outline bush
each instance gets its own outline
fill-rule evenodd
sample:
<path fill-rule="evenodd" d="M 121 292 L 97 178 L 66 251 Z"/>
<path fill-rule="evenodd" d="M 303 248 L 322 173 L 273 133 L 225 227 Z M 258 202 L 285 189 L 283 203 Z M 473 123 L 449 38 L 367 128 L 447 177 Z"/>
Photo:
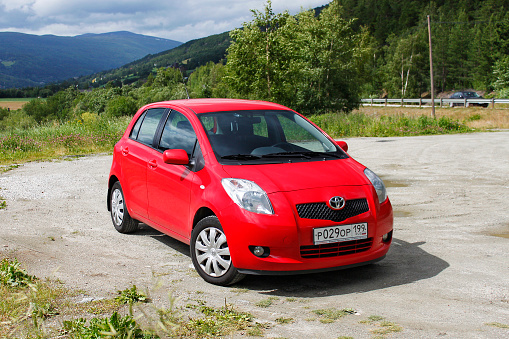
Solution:
<path fill-rule="evenodd" d="M 138 108 L 136 102 L 133 98 L 129 97 L 122 96 L 118 96 L 110 100 L 107 104 L 105 109 L 105 113 L 106 117 L 113 118 L 124 116 L 133 116 L 136 112 Z"/>

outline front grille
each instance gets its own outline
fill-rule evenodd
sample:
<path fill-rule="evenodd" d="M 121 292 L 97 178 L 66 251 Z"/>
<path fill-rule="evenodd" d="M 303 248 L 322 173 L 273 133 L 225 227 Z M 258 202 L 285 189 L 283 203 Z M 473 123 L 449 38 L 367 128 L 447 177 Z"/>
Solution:
<path fill-rule="evenodd" d="M 310 219 L 331 220 L 329 221 L 340 222 L 349 218 L 369 211 L 369 207 L 366 198 L 361 199 L 347 200 L 343 209 L 339 210 L 331 210 L 325 202 L 300 204 L 296 205 L 297 211 L 300 218 Z"/>
<path fill-rule="evenodd" d="M 371 248 L 373 240 L 372 238 L 363 239 L 343 242 L 316 245 L 306 246 L 301 246 L 300 252 L 302 258 L 321 258 L 341 256 L 358 253 L 362 252 L 367 251 Z"/>

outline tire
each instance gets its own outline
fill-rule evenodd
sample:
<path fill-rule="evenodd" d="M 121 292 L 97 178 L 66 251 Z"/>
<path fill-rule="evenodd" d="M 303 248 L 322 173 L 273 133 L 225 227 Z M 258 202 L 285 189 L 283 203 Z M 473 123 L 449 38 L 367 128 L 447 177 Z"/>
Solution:
<path fill-rule="evenodd" d="M 112 187 L 109 199 L 110 199 L 111 206 L 110 210 L 113 224 L 116 230 L 121 233 L 130 233 L 138 230 L 139 226 L 139 222 L 130 216 L 125 202 L 123 192 L 120 183 L 117 181 Z"/>
<path fill-rule="evenodd" d="M 239 281 L 244 278 L 244 274 L 239 273 L 233 265 L 225 235 L 222 228 L 221 224 L 216 216 L 209 216 L 199 221 L 196 226 L 192 231 L 190 249 L 193 264 L 196 270 L 203 279 L 212 284 L 223 286 L 231 285 Z"/>

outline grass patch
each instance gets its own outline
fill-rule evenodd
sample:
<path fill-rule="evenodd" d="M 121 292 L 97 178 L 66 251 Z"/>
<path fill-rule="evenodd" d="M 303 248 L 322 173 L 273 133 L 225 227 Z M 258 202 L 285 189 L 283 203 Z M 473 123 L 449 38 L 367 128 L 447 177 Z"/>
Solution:
<path fill-rule="evenodd" d="M 399 115 L 389 116 L 385 115 L 375 116 L 370 116 L 360 112 L 347 114 L 346 113 L 317 115 L 311 116 L 310 119 L 333 137 L 337 138 L 342 137 L 383 137 L 406 136 L 427 135 L 472 132 L 473 129 L 459 122 L 448 117 L 441 117 L 436 119 L 423 115 L 418 117 Z"/>
<path fill-rule="evenodd" d="M 371 315 L 365 320 L 359 322 L 363 324 L 375 325 L 376 328 L 369 330 L 374 334 L 383 337 L 386 335 L 393 333 L 400 332 L 404 329 L 400 326 L 392 322 L 387 321 L 384 317 L 376 315 Z"/>
<path fill-rule="evenodd" d="M 124 117 L 116 119 L 101 118 L 88 120 L 78 120 L 62 123 L 52 122 L 25 129 L 16 129 L 0 133 L 0 164 L 8 164 L 39 160 L 52 159 L 70 155 L 85 155 L 112 151 L 115 144 L 121 137 L 131 118 Z"/>
<path fill-rule="evenodd" d="M 498 322 L 493 322 L 489 323 L 486 323 L 485 325 L 498 328 L 509 329 L 509 325 L 500 323 Z"/>
<path fill-rule="evenodd" d="M 330 308 L 328 309 L 323 309 L 313 310 L 313 313 L 319 316 L 319 321 L 323 323 L 331 323 L 339 319 L 348 315 L 355 314 L 355 310 L 347 308 L 338 310 L 336 309 Z"/>
<path fill-rule="evenodd" d="M 393 333 L 400 332 L 403 330 L 402 327 L 394 323 L 387 321 L 380 321 L 382 322 L 378 323 L 379 328 L 373 329 L 370 331 L 374 334 L 381 335 L 385 335 Z"/>
<path fill-rule="evenodd" d="M 146 295 L 138 291 L 136 285 L 133 285 L 131 288 L 120 291 L 116 291 L 119 295 L 114 299 L 118 302 L 122 304 L 133 304 L 137 302 L 148 302 L 148 299 Z"/>
<path fill-rule="evenodd" d="M 44 337 L 43 324 L 45 320 L 59 314 L 66 304 L 63 300 L 68 294 L 67 291 L 57 286 L 53 286 L 46 282 L 40 281 L 35 277 L 28 274 L 20 266 L 19 262 L 15 259 L 11 260 L 4 257 L 0 263 L 0 301 L 0 338 L 21 337 Z"/>
<path fill-rule="evenodd" d="M 258 301 L 255 305 L 262 308 L 267 308 L 271 306 L 274 302 L 275 301 L 279 300 L 279 298 L 277 297 L 269 297 L 269 298 Z"/>
<path fill-rule="evenodd" d="M 155 338 L 154 334 L 142 330 L 136 322 L 130 315 L 122 316 L 115 312 L 110 317 L 99 319 L 101 318 L 93 318 L 88 322 L 83 318 L 63 322 L 63 332 L 71 338 L 89 339 L 105 337 L 132 338 Z"/>
<path fill-rule="evenodd" d="M 281 318 L 276 318 L 275 321 L 280 324 L 287 324 L 295 322 L 293 318 L 289 318 L 279 317 Z"/>

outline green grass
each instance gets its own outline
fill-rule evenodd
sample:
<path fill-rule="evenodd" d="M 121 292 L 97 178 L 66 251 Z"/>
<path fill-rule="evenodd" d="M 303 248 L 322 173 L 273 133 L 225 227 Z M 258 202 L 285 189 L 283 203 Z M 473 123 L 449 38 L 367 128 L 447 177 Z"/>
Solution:
<path fill-rule="evenodd" d="M 328 114 L 311 116 L 310 119 L 333 137 L 337 138 L 342 137 L 383 137 L 406 136 L 426 135 L 473 132 L 473 129 L 466 126 L 457 121 L 447 117 L 442 117 L 437 119 L 433 119 L 424 115 L 417 117 L 398 115 L 394 116 L 371 116 L 361 113 L 355 113 L 347 114 L 342 113 L 338 114 Z"/>
<path fill-rule="evenodd" d="M 509 325 L 497 322 L 492 322 L 490 323 L 486 323 L 485 325 L 498 328 L 509 329 Z"/>
<path fill-rule="evenodd" d="M 83 155 L 107 152 L 111 152 L 115 143 L 119 140 L 128 124 L 131 118 L 108 119 L 100 118 L 95 120 L 79 120 L 62 123 L 48 123 L 25 129 L 17 129 L 0 133 L 0 164 L 8 164 L 39 160 L 44 160 L 57 158 L 69 155 Z"/>
<path fill-rule="evenodd" d="M 339 319 L 348 315 L 355 314 L 355 310 L 347 308 L 343 309 L 336 309 L 330 308 L 328 309 L 322 309 L 314 310 L 313 313 L 319 316 L 319 321 L 323 323 L 331 323 Z"/>
<path fill-rule="evenodd" d="M 275 301 L 279 300 L 279 298 L 277 297 L 269 297 L 269 298 L 258 301 L 255 305 L 262 308 L 267 308 L 271 306 L 274 302 Z"/>
<path fill-rule="evenodd" d="M 33 99 L 36 99 L 34 98 L 0 98 L 0 102 L 28 102 Z"/>

